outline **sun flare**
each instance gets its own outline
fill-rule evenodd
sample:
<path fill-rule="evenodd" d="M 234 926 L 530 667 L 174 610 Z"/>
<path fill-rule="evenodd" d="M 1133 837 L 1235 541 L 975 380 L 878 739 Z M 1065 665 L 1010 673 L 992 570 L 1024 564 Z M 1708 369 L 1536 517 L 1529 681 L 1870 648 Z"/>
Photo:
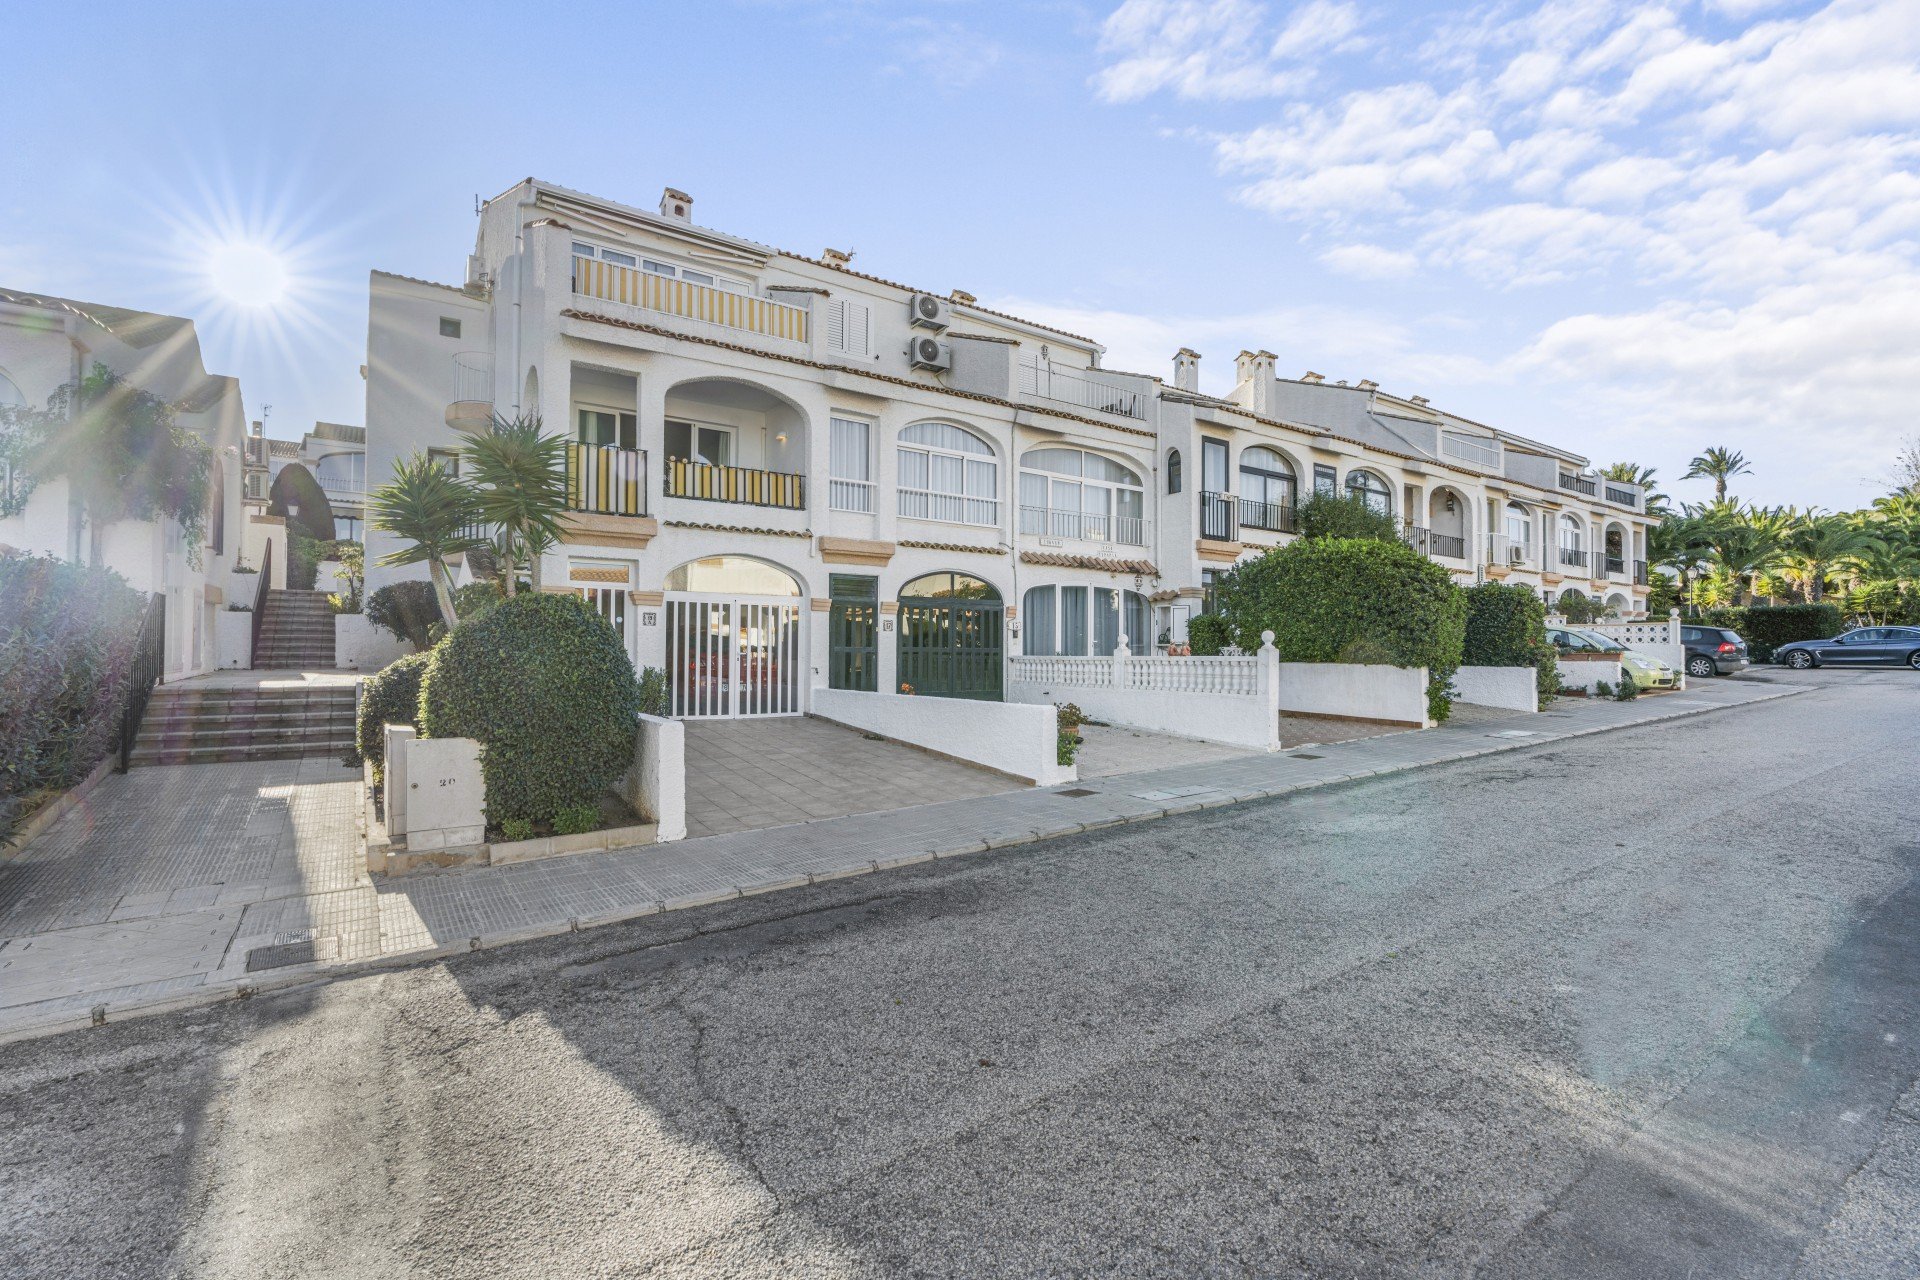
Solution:
<path fill-rule="evenodd" d="M 256 309 L 272 307 L 286 296 L 290 276 L 287 264 L 280 254 L 262 244 L 246 241 L 224 241 L 210 246 L 206 266 L 210 287 L 222 299 L 238 307 Z"/>

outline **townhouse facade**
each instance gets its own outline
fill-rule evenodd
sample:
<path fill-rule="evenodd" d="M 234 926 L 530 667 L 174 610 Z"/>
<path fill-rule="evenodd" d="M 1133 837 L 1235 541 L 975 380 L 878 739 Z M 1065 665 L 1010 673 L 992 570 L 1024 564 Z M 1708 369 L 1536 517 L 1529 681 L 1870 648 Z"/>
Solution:
<path fill-rule="evenodd" d="M 214 463 L 203 543 L 189 547 L 184 529 L 173 520 L 122 520 L 92 531 L 66 480 L 58 477 L 36 485 L 20 511 L 0 518 L 0 546 L 85 564 L 95 555 L 138 591 L 165 598 L 165 678 L 203 673 L 216 665 L 216 615 L 231 599 L 250 598 L 258 577 L 239 572 L 250 531 L 243 501 L 244 404 L 238 379 L 205 371 L 195 325 L 185 318 L 0 288 L 0 405 L 43 406 L 60 387 L 77 381 L 97 363 L 175 406 L 175 420 L 211 445 Z M 0 482 L 12 485 L 17 478 L 7 473 Z"/>
<path fill-rule="evenodd" d="M 262 422 L 254 421 L 246 447 L 245 497 L 249 507 L 264 512 L 269 502 L 273 483 L 288 465 L 297 464 L 307 468 L 329 500 L 338 539 L 361 541 L 364 530 L 364 509 L 366 493 L 365 427 L 320 421 L 298 441 L 265 437 Z"/>
<path fill-rule="evenodd" d="M 1177 354 L 1171 379 L 1104 368 L 1098 341 L 985 308 L 963 290 L 935 293 L 854 270 L 847 253 L 795 254 L 695 224 L 687 194 L 667 188 L 656 210 L 636 208 L 530 179 L 486 203 L 463 283 L 452 286 L 375 271 L 370 279 L 365 477 L 377 486 L 401 459 L 422 452 L 457 470 L 461 445 L 495 417 L 537 417 L 569 439 L 570 536 L 541 562 L 544 588 L 582 594 L 619 630 L 636 665 L 666 671 L 674 714 L 691 718 L 804 713 L 814 686 L 998 699 L 1013 654 L 1098 654 L 1179 641 L 1217 573 L 1292 536 L 1292 509 L 1304 492 L 1355 492 L 1402 520 L 1408 539 L 1467 581 L 1490 577 L 1526 582 L 1551 597 L 1576 585 L 1629 613 L 1642 606 L 1645 522 L 1639 499 L 1614 501 L 1580 458 L 1360 385 L 1278 377 L 1270 353 L 1242 353 L 1230 396 L 1201 394 L 1196 353 Z M 421 570 L 378 567 L 392 539 L 367 530 L 368 590 Z"/>

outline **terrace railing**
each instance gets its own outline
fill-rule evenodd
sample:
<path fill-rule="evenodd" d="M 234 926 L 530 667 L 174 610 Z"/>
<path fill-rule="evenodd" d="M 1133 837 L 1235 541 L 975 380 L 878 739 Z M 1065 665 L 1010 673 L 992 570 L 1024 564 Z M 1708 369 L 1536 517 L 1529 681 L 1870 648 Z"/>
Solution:
<path fill-rule="evenodd" d="M 1297 509 L 1293 504 L 1264 502 L 1240 498 L 1238 502 L 1240 527 L 1274 532 L 1297 533 Z"/>
<path fill-rule="evenodd" d="M 130 669 L 126 702 L 121 717 L 119 741 L 119 772 L 126 772 L 138 732 L 149 704 L 153 687 L 162 682 L 164 672 L 166 621 L 165 595 L 158 592 L 151 594 L 143 615 Z M 258 623 L 256 613 L 255 629 L 257 637 Z M 267 581 L 263 570 L 262 582 Z"/>
<path fill-rule="evenodd" d="M 809 313 L 805 308 L 617 265 L 603 260 L 573 257 L 574 293 L 768 337 L 803 343 L 807 341 Z"/>
<path fill-rule="evenodd" d="M 577 511 L 633 516 L 646 515 L 646 456 L 644 451 L 576 442 L 568 446 L 567 481 L 570 507 Z"/>
<path fill-rule="evenodd" d="M 1236 500 L 1233 495 L 1211 491 L 1201 491 L 1200 496 L 1200 530 L 1202 538 L 1220 541 L 1237 541 L 1238 525 L 1236 514 Z"/>
<path fill-rule="evenodd" d="M 691 499 L 800 510 L 805 508 L 805 479 L 803 475 L 708 463 L 670 457 L 665 466 L 663 491 L 666 496 Z"/>
<path fill-rule="evenodd" d="M 1020 533 L 1037 536 L 1064 538 L 1132 546 L 1145 546 L 1144 519 L 1137 516 L 1117 516 L 1036 506 L 1022 506 Z"/>

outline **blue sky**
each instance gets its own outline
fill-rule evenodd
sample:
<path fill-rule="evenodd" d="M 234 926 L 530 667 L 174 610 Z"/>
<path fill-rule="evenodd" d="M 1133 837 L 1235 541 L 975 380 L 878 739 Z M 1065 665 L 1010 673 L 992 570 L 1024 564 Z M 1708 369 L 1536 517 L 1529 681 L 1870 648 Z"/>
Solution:
<path fill-rule="evenodd" d="M 1124 4 L 714 3 L 695 5 L 28 5 L 0 17 L 15 84 L 0 120 L 0 151 L 19 180 L 0 186 L 0 284 L 193 316 L 214 369 L 242 376 L 250 411 L 291 436 L 318 418 L 360 423 L 368 268 L 457 281 L 474 234 L 472 204 L 529 174 L 647 206 L 668 183 L 693 193 L 697 221 L 802 252 L 851 247 L 861 268 L 1060 323 L 1106 341 L 1110 366 L 1164 374 L 1176 346 L 1201 349 L 1208 388 L 1224 391 L 1243 345 L 1277 351 L 1283 372 L 1365 379 L 1594 456 L 1656 465 L 1669 494 L 1699 500 L 1704 482 L 1677 482 L 1687 458 L 1709 443 L 1744 449 L 1756 470 L 1734 492 L 1766 503 L 1856 507 L 1880 491 L 1899 439 L 1920 429 L 1920 18 L 1912 1 L 1503 4 L 1442 10 L 1330 0 L 1131 0 Z"/>

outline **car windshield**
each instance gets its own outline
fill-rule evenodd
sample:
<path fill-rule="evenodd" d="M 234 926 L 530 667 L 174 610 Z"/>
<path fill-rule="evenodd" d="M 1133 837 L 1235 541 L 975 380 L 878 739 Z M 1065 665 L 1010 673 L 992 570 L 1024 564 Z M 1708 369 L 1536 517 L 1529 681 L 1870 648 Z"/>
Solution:
<path fill-rule="evenodd" d="M 1576 651 L 1592 651 L 1597 647 L 1576 633 L 1564 630 L 1551 630 L 1549 634 L 1550 641 L 1558 647 Z"/>
<path fill-rule="evenodd" d="M 1588 641 L 1593 647 L 1603 652 L 1614 653 L 1625 652 L 1625 646 L 1612 638 L 1596 632 L 1582 630 L 1573 633 Z"/>

